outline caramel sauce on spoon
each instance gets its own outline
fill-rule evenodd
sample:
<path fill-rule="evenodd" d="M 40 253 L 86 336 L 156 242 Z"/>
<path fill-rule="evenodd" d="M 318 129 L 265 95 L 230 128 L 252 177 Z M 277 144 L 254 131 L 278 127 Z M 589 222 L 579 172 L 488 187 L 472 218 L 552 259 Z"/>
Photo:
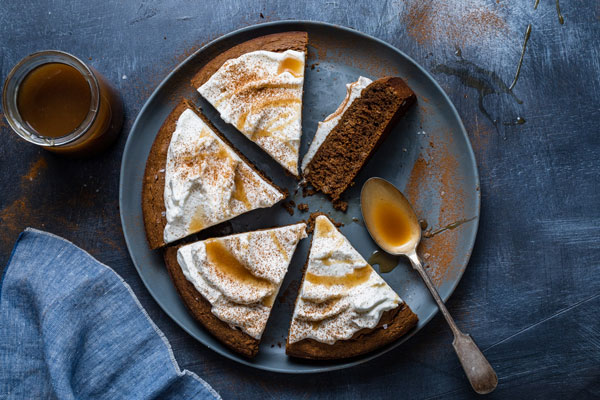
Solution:
<path fill-rule="evenodd" d="M 409 203 L 403 196 L 399 195 L 397 189 L 385 180 L 379 179 L 370 179 L 365 184 L 361 193 L 361 204 L 365 223 L 374 240 L 386 251 L 393 254 L 404 252 L 420 239 L 421 232 L 419 223 L 415 216 Z"/>
<path fill-rule="evenodd" d="M 370 178 L 363 186 L 361 194 L 361 206 L 364 219 L 367 229 L 376 243 L 388 253 L 395 255 L 404 255 L 409 259 L 413 267 L 420 275 L 451 329 L 454 335 L 453 347 L 474 390 L 480 394 L 485 394 L 494 390 L 498 382 L 497 376 L 493 368 L 469 335 L 460 331 L 447 309 L 430 277 L 424 268 L 416 250 L 421 238 L 421 226 L 409 202 L 395 186 L 381 178 Z"/>
<path fill-rule="evenodd" d="M 19 88 L 17 96 L 17 104 L 20 113 L 25 122 L 41 135 L 54 138 L 64 136 L 74 131 L 84 120 L 90 111 L 91 99 L 91 90 L 83 75 L 72 66 L 60 63 L 49 63 L 37 67 L 26 76 Z"/>

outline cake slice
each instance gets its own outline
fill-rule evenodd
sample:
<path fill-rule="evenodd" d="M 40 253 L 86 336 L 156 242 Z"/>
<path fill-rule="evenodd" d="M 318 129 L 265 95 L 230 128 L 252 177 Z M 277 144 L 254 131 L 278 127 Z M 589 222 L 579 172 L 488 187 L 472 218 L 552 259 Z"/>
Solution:
<path fill-rule="evenodd" d="M 160 129 L 151 150 L 146 166 L 142 197 L 142 207 L 147 237 L 152 250 L 257 208 L 269 207 L 286 197 L 284 192 L 269 181 L 247 160 L 235 150 L 207 119 L 190 102 L 183 100 L 169 115 Z"/>
<path fill-rule="evenodd" d="M 367 78 L 361 77 L 355 82 L 347 85 L 347 96 L 335 112 L 327 117 L 319 126 L 312 143 L 302 162 L 302 170 L 305 181 L 318 190 L 330 196 L 335 204 L 343 193 L 352 183 L 358 173 L 398 121 L 416 101 L 416 96 L 400 77 L 387 77 L 372 81 Z"/>
<path fill-rule="evenodd" d="M 286 346 L 286 353 L 291 356 L 310 359 L 338 359 L 352 357 L 372 351 L 398 339 L 416 325 L 418 318 L 402 300 L 351 245 L 326 216 L 321 215 L 316 218 L 313 238 L 300 291 L 296 301 Z"/>
<path fill-rule="evenodd" d="M 180 247 L 168 247 L 165 252 L 165 260 L 170 275 L 181 297 L 194 318 L 217 338 L 231 349 L 248 357 L 255 356 L 273 304 L 299 241 L 307 236 L 305 222 L 297 224 L 222 237 L 204 240 Z"/>
<path fill-rule="evenodd" d="M 192 82 L 202 96 L 215 107 L 224 121 L 233 125 L 248 138 L 259 146 L 294 176 L 298 176 L 298 162 L 301 131 L 302 98 L 303 90 L 306 48 L 308 39 L 306 32 L 285 32 L 261 37 L 245 42 L 226 51 L 201 69 Z"/>

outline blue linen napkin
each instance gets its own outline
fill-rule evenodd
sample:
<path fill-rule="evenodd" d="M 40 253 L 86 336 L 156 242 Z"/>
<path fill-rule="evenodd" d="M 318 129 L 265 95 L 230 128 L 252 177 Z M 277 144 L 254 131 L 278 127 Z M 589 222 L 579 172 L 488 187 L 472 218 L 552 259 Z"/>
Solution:
<path fill-rule="evenodd" d="M 206 382 L 190 371 L 180 370 L 166 337 L 150 319 L 130 288 L 116 272 L 96 260 L 86 252 L 60 237 L 33 229 L 28 229 L 19 236 L 5 271 L 0 292 L 0 398 L 23 399 L 213 399 L 220 397 Z"/>

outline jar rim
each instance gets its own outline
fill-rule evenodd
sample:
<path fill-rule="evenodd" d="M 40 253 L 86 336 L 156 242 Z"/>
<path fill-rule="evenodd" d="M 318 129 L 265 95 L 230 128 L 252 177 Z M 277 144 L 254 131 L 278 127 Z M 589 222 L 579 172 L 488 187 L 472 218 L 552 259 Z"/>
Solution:
<path fill-rule="evenodd" d="M 10 71 L 4 83 L 2 97 L 5 116 L 12 129 L 21 137 L 29 142 L 45 147 L 65 146 L 81 138 L 94 123 L 97 117 L 100 105 L 100 89 L 98 80 L 93 71 L 80 59 L 68 53 L 57 50 L 47 50 L 30 54 L 17 63 Z M 18 111 L 17 98 L 19 88 L 24 79 L 36 68 L 49 63 L 60 63 L 68 65 L 80 72 L 90 87 L 91 97 L 90 108 L 85 118 L 77 128 L 71 132 L 59 137 L 50 137 L 42 135 L 25 122 Z"/>

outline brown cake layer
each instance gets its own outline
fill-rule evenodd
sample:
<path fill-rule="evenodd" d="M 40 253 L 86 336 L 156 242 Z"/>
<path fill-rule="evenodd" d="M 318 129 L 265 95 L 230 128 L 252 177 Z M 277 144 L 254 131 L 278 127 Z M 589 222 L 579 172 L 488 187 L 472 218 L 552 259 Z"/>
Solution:
<path fill-rule="evenodd" d="M 142 192 L 142 210 L 147 238 L 151 249 L 155 249 L 164 246 L 163 234 L 166 223 L 164 198 L 165 170 L 168 148 L 179 117 L 187 108 L 192 109 L 209 127 L 221 139 L 244 161 L 265 180 L 275 187 L 287 198 L 287 193 L 276 185 L 259 170 L 241 153 L 232 145 L 202 113 L 196 106 L 186 99 L 183 99 L 166 118 L 157 135 L 150 151 L 145 170 Z"/>
<path fill-rule="evenodd" d="M 384 77 L 373 82 L 364 89 L 359 96 L 343 114 L 337 126 L 333 128 L 308 165 L 304 174 L 304 179 L 315 188 L 330 196 L 333 201 L 338 201 L 343 192 L 350 186 L 358 173 L 398 121 L 416 101 L 416 96 L 401 78 L 395 77 Z"/>
<path fill-rule="evenodd" d="M 193 77 L 192 82 L 193 87 L 197 89 L 205 83 L 227 60 L 235 58 L 249 52 L 261 50 L 277 52 L 283 52 L 287 50 L 294 50 L 306 53 L 308 40 L 308 33 L 299 31 L 292 31 L 263 36 L 244 42 L 225 51 L 210 61 Z"/>
<path fill-rule="evenodd" d="M 194 318 L 198 321 L 212 334 L 223 343 L 231 349 L 247 357 L 253 357 L 257 354 L 260 341 L 252 337 L 240 330 L 231 328 L 229 325 L 218 318 L 211 311 L 211 305 L 195 288 L 193 284 L 186 279 L 180 266 L 177 260 L 177 253 L 178 247 L 167 247 L 164 252 L 164 259 L 170 276 L 178 292 L 184 303 Z"/>
<path fill-rule="evenodd" d="M 291 344 L 287 341 L 286 345 L 286 354 L 293 357 L 309 359 L 319 359 L 324 360 L 348 358 L 353 357 L 367 353 L 393 342 L 400 338 L 415 326 L 418 322 L 418 318 L 405 302 L 393 310 L 389 310 L 383 313 L 377 326 L 373 329 L 363 329 L 355 333 L 351 339 L 338 341 L 331 345 L 311 339 L 305 339 Z M 383 325 L 388 325 L 385 330 Z"/>

